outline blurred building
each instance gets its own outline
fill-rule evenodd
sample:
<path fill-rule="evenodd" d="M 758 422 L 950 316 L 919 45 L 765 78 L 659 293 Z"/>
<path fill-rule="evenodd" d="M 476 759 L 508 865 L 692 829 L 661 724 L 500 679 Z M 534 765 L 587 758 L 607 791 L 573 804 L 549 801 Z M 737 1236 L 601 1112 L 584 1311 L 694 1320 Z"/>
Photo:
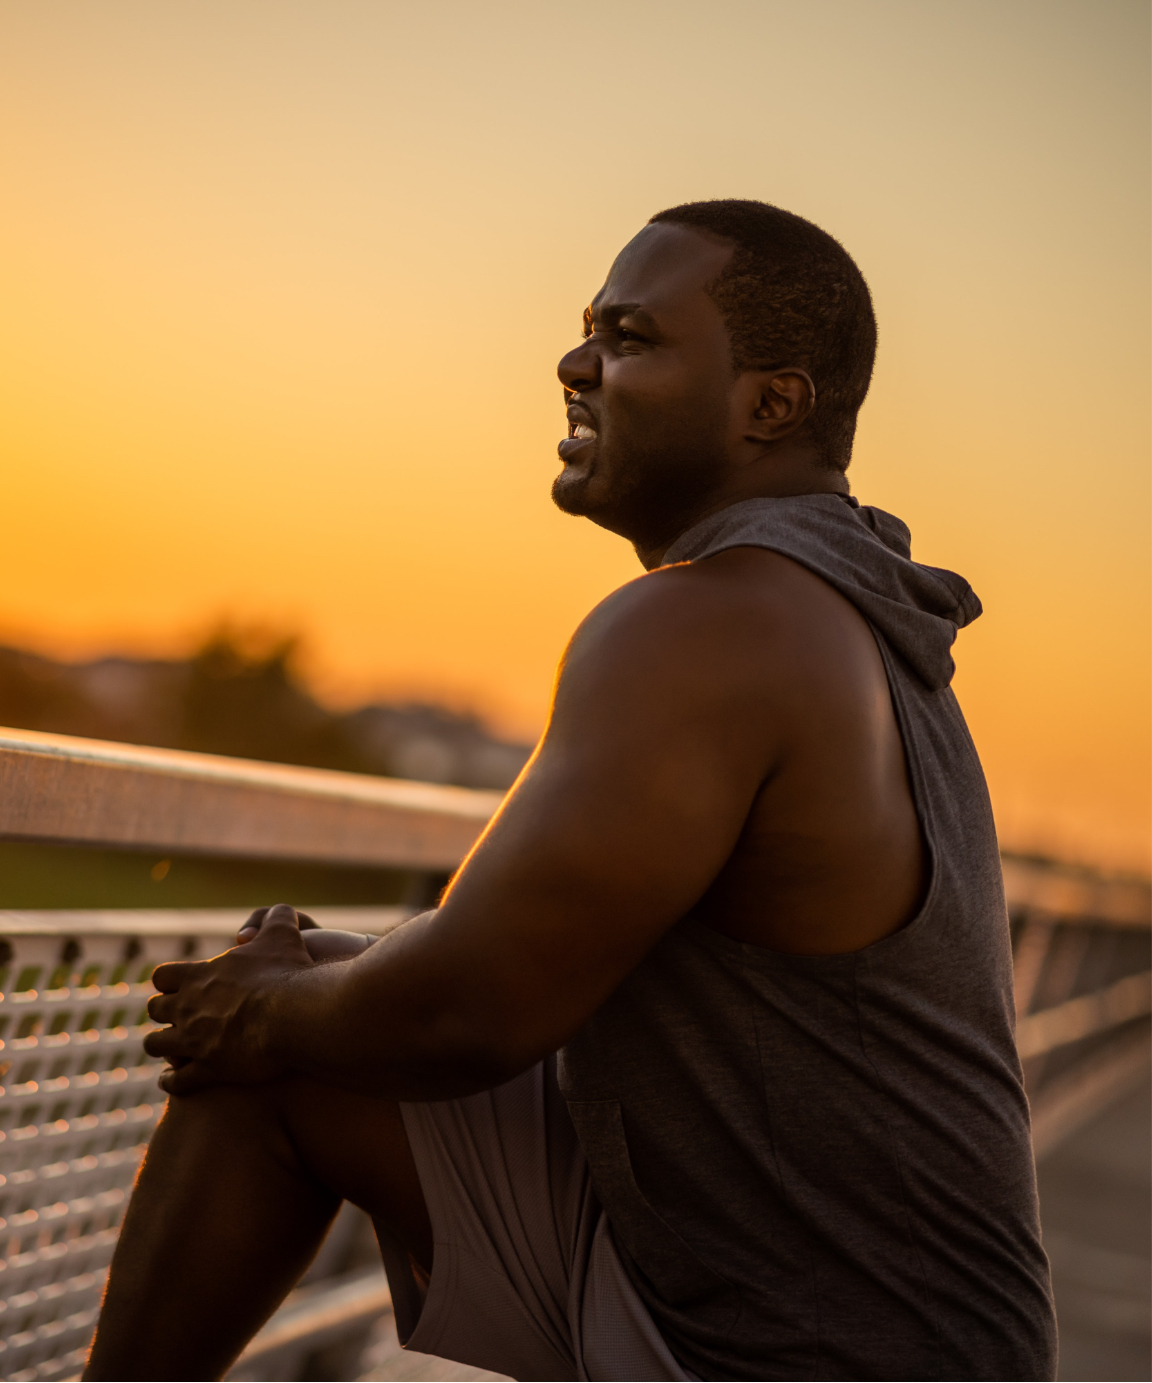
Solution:
<path fill-rule="evenodd" d="M 481 788 L 504 789 L 511 785 L 531 754 L 531 746 L 504 741 L 490 733 L 479 718 L 424 704 L 372 704 L 347 713 L 333 712 L 317 702 L 293 671 L 294 642 L 286 640 L 253 650 L 241 636 L 222 630 L 188 660 L 137 660 L 115 656 L 81 664 L 65 663 L 15 648 L 0 648 L 0 724 L 27 729 Z"/>

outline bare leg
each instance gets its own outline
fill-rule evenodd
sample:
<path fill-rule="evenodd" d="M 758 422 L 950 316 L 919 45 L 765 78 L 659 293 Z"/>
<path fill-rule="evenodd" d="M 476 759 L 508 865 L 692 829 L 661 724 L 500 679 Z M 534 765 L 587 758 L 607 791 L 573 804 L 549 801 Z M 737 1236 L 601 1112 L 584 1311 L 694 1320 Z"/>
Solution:
<path fill-rule="evenodd" d="M 261 1087 L 221 1087 L 173 1100 L 154 1136 L 127 1211 L 85 1379 L 205 1380 L 219 1379 L 306 1269 L 343 1198 L 355 1202 L 402 1243 L 425 1272 L 431 1269 L 431 1228 L 397 1104 L 295 1079 Z"/>

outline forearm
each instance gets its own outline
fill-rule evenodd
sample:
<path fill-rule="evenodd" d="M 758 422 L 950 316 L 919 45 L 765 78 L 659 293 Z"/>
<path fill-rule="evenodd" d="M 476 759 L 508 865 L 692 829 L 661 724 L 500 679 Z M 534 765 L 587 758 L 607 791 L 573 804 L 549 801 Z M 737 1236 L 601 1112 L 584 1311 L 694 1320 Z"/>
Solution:
<path fill-rule="evenodd" d="M 250 1034 L 276 1066 L 332 1084 L 393 1099 L 438 1099 L 470 1093 L 510 1078 L 507 1052 L 494 1051 L 477 1017 L 473 988 L 444 948 L 427 937 L 436 913 L 425 913 L 382 939 L 366 938 L 363 952 L 351 960 L 324 945 L 324 932 L 306 933 L 310 953 L 319 963 L 276 986 L 254 1006 Z"/>

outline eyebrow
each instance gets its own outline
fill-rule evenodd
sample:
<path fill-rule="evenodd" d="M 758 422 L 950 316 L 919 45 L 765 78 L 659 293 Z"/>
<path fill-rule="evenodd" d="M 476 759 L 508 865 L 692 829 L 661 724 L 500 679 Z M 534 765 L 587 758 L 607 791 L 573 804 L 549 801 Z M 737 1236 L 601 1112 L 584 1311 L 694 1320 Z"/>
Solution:
<path fill-rule="evenodd" d="M 632 317 L 650 330 L 658 330 L 658 325 L 655 319 L 637 303 L 632 302 L 610 304 L 601 309 L 596 309 L 594 304 L 586 308 L 583 315 L 585 333 L 589 333 L 595 320 L 609 327 L 616 326 L 625 317 Z"/>

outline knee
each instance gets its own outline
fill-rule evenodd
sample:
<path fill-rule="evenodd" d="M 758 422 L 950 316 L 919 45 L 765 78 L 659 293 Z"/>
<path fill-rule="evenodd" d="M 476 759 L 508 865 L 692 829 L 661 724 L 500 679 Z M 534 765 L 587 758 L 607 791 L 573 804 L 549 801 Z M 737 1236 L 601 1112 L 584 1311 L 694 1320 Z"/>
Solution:
<path fill-rule="evenodd" d="M 206 1143 L 219 1148 L 241 1145 L 249 1149 L 256 1144 L 277 1144 L 290 1141 L 285 1134 L 284 1094 L 271 1085 L 227 1085 L 212 1086 L 187 1094 L 170 1096 L 154 1136 L 154 1141 L 176 1142 L 190 1150 Z"/>

